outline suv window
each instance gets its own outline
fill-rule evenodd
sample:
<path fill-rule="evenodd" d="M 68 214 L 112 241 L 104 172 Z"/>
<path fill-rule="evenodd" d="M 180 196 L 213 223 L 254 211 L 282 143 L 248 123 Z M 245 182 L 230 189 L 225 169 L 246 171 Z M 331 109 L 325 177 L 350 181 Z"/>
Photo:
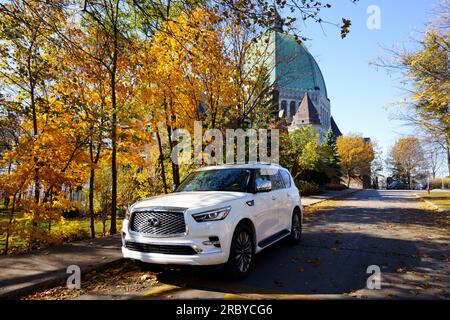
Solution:
<path fill-rule="evenodd" d="M 291 186 L 291 181 L 290 174 L 286 171 L 282 170 L 280 171 L 285 187 L 286 188 L 290 188 Z"/>
<path fill-rule="evenodd" d="M 283 180 L 282 179 L 280 175 L 280 171 L 278 169 L 276 173 L 277 174 L 270 175 L 270 178 L 272 182 L 272 190 L 276 190 L 284 188 Z"/>
<path fill-rule="evenodd" d="M 257 171 L 256 169 L 255 181 L 271 181 L 272 185 L 272 190 L 275 190 L 283 188 L 283 182 L 279 174 L 279 170 L 274 171 L 273 169 L 269 169 L 265 170 L 258 169 Z"/>
<path fill-rule="evenodd" d="M 209 170 L 197 171 L 190 174 L 177 189 L 176 192 L 187 191 L 225 191 L 248 192 L 251 175 L 251 170 L 247 169 L 213 169 Z"/>
<path fill-rule="evenodd" d="M 255 178 L 255 182 L 258 181 L 264 182 L 265 181 L 271 181 L 270 176 L 271 175 L 263 174 L 260 169 L 259 169 L 257 170 L 256 171 Z"/>

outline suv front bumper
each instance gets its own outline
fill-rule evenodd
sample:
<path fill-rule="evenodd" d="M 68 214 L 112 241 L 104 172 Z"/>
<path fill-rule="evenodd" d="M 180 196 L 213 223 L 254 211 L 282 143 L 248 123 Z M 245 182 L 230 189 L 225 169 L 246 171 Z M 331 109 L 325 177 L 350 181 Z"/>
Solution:
<path fill-rule="evenodd" d="M 131 250 L 123 246 L 122 249 L 122 253 L 125 258 L 128 258 L 142 261 L 142 262 L 158 264 L 175 265 L 217 265 L 222 264 L 226 262 L 228 257 L 225 256 L 223 252 L 209 253 L 199 253 L 195 255 L 178 255 L 155 253 L 149 253 Z"/>
<path fill-rule="evenodd" d="M 229 243 L 228 233 L 221 223 L 214 223 L 208 228 L 203 227 L 201 232 L 190 227 L 189 235 L 181 237 L 163 238 L 165 237 L 157 238 L 144 236 L 133 232 L 129 232 L 128 225 L 128 220 L 124 220 L 122 230 L 122 251 L 123 257 L 137 260 L 148 263 L 171 265 L 218 265 L 226 263 L 228 259 L 228 248 L 225 244 Z M 138 245 L 160 246 L 166 248 L 174 247 L 172 248 L 188 247 L 192 248 L 192 253 L 174 254 L 170 253 L 143 252 L 145 251 L 138 248 L 126 245 L 131 242 Z M 217 247 L 213 245 L 205 244 L 208 240 L 208 236 L 217 236 L 220 240 L 221 246 Z M 205 235 L 203 230 L 208 231 Z"/>

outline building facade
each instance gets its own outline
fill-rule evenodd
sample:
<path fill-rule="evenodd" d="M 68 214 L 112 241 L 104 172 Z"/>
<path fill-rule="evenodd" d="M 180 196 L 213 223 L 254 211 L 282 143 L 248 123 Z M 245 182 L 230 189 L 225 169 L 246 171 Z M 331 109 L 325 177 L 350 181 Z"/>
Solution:
<path fill-rule="evenodd" d="M 317 62 L 304 45 L 293 36 L 284 32 L 281 18 L 278 16 L 272 29 L 267 31 L 261 38 L 259 42 L 259 48 L 263 48 L 264 63 L 270 75 L 270 81 L 273 85 L 280 112 L 280 117 L 285 117 L 291 131 L 303 126 L 312 125 L 320 135 L 322 140 L 331 127 L 336 137 L 342 135 L 331 114 L 331 105 L 324 78 Z"/>

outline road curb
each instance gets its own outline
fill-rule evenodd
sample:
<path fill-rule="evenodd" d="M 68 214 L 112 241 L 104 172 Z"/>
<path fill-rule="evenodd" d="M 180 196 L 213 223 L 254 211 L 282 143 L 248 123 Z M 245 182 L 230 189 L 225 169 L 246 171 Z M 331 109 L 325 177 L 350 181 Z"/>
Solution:
<path fill-rule="evenodd" d="M 450 214 L 450 211 L 444 209 L 428 200 L 422 197 L 417 194 L 414 194 L 415 198 L 422 201 L 426 203 L 439 212 L 443 213 Z"/>

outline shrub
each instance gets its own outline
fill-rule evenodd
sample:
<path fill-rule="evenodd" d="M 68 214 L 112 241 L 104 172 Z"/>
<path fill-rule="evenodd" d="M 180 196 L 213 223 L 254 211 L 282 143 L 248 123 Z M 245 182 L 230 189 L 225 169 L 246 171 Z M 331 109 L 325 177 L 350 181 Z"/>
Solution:
<path fill-rule="evenodd" d="M 325 189 L 331 191 L 339 191 L 344 190 L 348 188 L 346 185 L 342 184 L 332 183 L 330 183 L 325 185 Z"/>
<path fill-rule="evenodd" d="M 79 240 L 83 240 L 87 238 L 89 238 L 89 232 L 78 222 L 69 222 L 71 223 L 66 223 L 62 224 L 59 230 L 59 232 L 61 239 L 65 242 L 70 242 Z"/>
<path fill-rule="evenodd" d="M 307 196 L 316 194 L 320 193 L 320 190 L 318 185 L 314 183 L 302 180 L 298 181 L 297 180 L 296 184 L 302 196 Z"/>

